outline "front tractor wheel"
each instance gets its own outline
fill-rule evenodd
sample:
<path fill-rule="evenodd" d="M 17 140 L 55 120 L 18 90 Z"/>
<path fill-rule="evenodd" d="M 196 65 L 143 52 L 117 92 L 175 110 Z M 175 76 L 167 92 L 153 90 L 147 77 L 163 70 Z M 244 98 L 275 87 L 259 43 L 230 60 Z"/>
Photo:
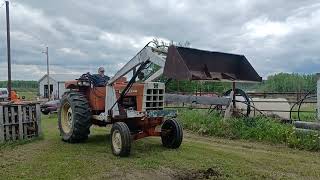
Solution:
<path fill-rule="evenodd" d="M 131 146 L 131 134 L 129 129 L 127 125 L 123 122 L 117 122 L 113 124 L 111 131 L 111 146 L 112 152 L 115 156 L 119 156 L 124 157 L 129 155 L 130 154 Z"/>
<path fill-rule="evenodd" d="M 85 141 L 87 139 L 90 132 L 90 126 L 92 125 L 90 107 L 88 102 L 86 98 L 82 94 L 75 92 L 71 92 L 62 97 L 61 103 L 58 114 L 58 124 L 61 136 L 62 136 L 62 140 L 68 142 L 73 143 L 77 143 Z"/>
<path fill-rule="evenodd" d="M 182 127 L 178 121 L 173 119 L 169 119 L 171 120 L 166 120 L 163 124 L 161 128 L 161 138 L 163 146 L 169 148 L 174 149 L 179 148 L 182 142 L 183 136 L 183 131 Z"/>

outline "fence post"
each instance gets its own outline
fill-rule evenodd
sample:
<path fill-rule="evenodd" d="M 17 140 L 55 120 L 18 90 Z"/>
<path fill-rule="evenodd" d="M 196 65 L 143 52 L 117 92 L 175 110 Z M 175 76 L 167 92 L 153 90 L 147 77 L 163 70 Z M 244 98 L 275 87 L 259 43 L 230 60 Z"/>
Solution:
<path fill-rule="evenodd" d="M 24 134 L 24 138 L 27 138 L 27 123 L 26 125 L 27 121 L 28 123 L 27 116 L 26 106 L 25 105 L 21 108 L 23 108 L 23 129 L 24 133 L 22 134 Z"/>
<path fill-rule="evenodd" d="M 33 122 L 34 122 L 33 115 L 32 106 L 30 105 L 28 105 L 28 118 L 29 116 L 28 123 L 29 121 L 28 126 Z M 30 132 L 27 136 L 28 138 L 32 136 L 31 130 Z"/>
<path fill-rule="evenodd" d="M 23 136 L 23 120 L 22 111 L 22 107 L 20 104 L 18 107 L 18 115 L 19 129 L 19 138 L 21 141 L 24 137 Z"/>
<path fill-rule="evenodd" d="M 16 124 L 15 111 L 15 107 L 13 106 L 12 105 L 10 109 L 11 119 L 11 128 L 12 132 L 11 134 L 12 136 L 12 140 L 16 140 Z"/>
<path fill-rule="evenodd" d="M 39 137 L 42 133 L 41 124 L 41 113 L 40 104 L 36 104 L 36 118 L 38 130 L 38 135 Z"/>
<path fill-rule="evenodd" d="M 3 110 L 3 106 L 0 106 L 0 143 L 3 143 L 4 141 L 4 119 L 3 116 L 4 118 Z"/>
<path fill-rule="evenodd" d="M 11 136 L 9 130 L 9 123 L 10 125 L 9 120 L 9 116 L 8 107 L 6 106 L 4 106 L 4 113 L 5 121 L 4 125 L 5 123 L 6 134 L 6 138 L 5 138 L 7 141 L 10 140 Z"/>

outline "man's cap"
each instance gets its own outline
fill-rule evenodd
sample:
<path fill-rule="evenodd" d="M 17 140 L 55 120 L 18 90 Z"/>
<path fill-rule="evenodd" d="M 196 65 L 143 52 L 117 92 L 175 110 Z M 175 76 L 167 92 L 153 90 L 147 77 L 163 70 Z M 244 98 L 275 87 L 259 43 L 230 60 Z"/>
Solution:
<path fill-rule="evenodd" d="M 102 67 L 99 67 L 98 72 L 104 72 L 106 70 Z"/>

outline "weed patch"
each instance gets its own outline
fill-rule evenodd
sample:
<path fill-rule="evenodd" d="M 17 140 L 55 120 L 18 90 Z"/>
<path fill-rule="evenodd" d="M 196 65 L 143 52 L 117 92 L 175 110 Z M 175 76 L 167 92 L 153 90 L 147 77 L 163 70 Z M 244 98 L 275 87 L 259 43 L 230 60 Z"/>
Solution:
<path fill-rule="evenodd" d="M 230 139 L 242 139 L 266 142 L 276 144 L 286 144 L 290 147 L 299 149 L 312 150 L 320 150 L 320 138 L 319 133 L 303 133 L 295 131 L 293 125 L 289 124 L 284 124 L 272 118 L 263 117 L 249 118 L 239 118 L 223 119 L 219 113 L 213 113 L 209 114 L 205 111 L 201 110 L 179 110 L 179 118 L 185 128 L 203 135 L 222 137 Z"/>

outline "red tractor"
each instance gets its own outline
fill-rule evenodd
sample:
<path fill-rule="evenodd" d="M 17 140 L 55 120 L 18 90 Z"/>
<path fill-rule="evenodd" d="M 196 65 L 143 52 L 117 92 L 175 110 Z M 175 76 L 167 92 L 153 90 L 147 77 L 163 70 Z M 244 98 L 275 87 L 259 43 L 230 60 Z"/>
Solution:
<path fill-rule="evenodd" d="M 105 126 L 112 123 L 111 134 L 111 146 L 113 154 L 117 156 L 128 156 L 130 152 L 132 140 L 135 140 L 150 136 L 160 136 L 164 147 L 171 148 L 179 148 L 182 142 L 183 136 L 183 131 L 179 121 L 175 119 L 177 115 L 176 110 L 169 110 L 164 108 L 165 98 L 165 83 L 155 82 L 162 74 L 170 79 L 205 80 L 211 80 L 224 79 L 235 80 L 239 79 L 252 81 L 247 75 L 243 77 L 239 74 L 236 66 L 241 65 L 240 60 L 233 57 L 237 55 L 223 54 L 219 54 L 218 60 L 214 60 L 211 54 L 207 57 L 208 51 L 195 50 L 195 49 L 172 46 L 164 50 L 147 45 L 109 80 L 105 86 L 101 87 L 95 86 L 94 77 L 89 74 L 82 75 L 79 79 L 65 83 L 65 87 L 71 91 L 66 93 L 62 99 L 58 115 L 60 132 L 63 140 L 72 143 L 76 143 L 85 141 L 90 133 L 90 128 L 92 124 L 100 126 Z M 228 58 L 226 57 L 234 58 L 230 61 L 222 62 L 227 63 L 226 67 L 220 66 L 218 62 L 219 58 Z M 155 65 L 158 68 L 150 70 L 151 65 Z M 126 81 L 125 75 L 131 76 L 130 80 Z M 220 67 L 220 71 L 212 68 Z M 245 71 L 252 71 L 248 67 Z M 128 75 L 131 71 L 132 75 Z"/>

